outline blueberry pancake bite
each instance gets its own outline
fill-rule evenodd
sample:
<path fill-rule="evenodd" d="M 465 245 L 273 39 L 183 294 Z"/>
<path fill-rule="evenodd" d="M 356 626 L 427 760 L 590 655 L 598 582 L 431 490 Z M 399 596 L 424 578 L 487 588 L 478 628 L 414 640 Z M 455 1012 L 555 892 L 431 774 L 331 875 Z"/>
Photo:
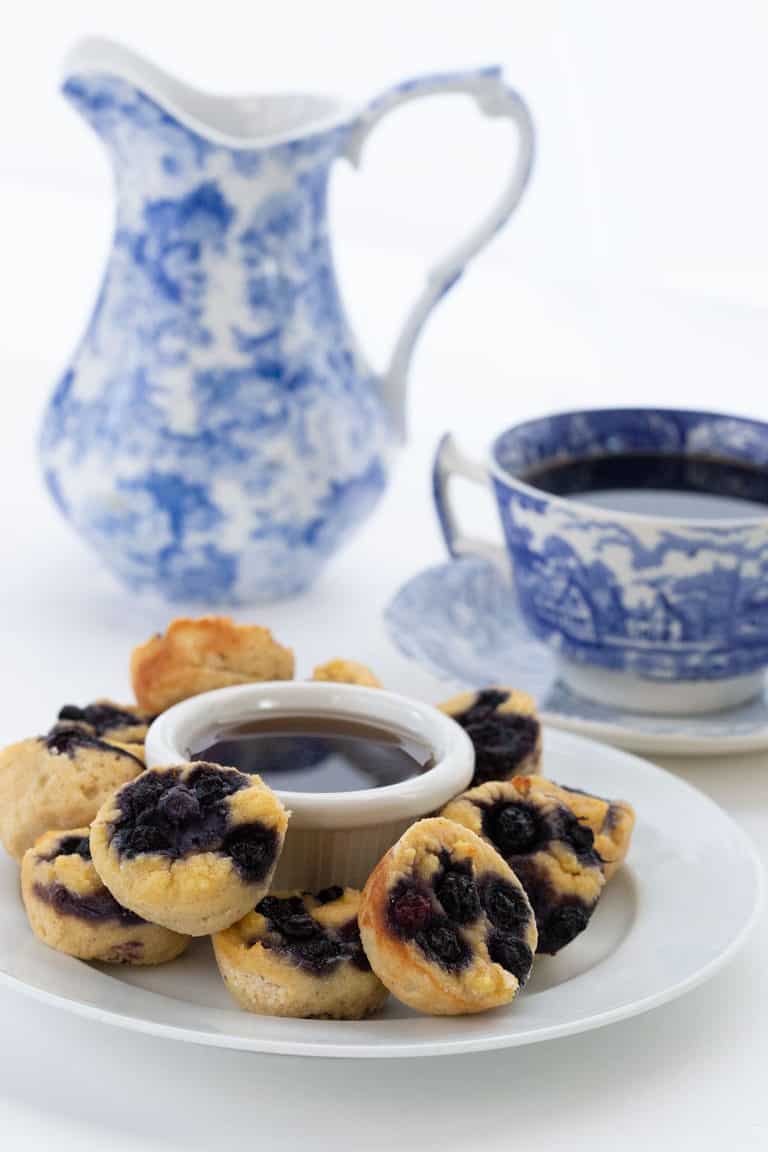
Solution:
<path fill-rule="evenodd" d="M 294 659 L 292 651 L 280 645 L 267 629 L 257 626 L 238 625 L 229 617 L 209 616 L 196 619 L 175 619 L 163 634 L 157 635 L 133 650 L 131 661 L 131 674 L 134 692 L 140 707 L 151 713 L 158 713 L 186 698 L 214 689 L 253 682 L 292 679 L 294 672 Z"/>
<path fill-rule="evenodd" d="M 594 839 L 594 849 L 601 863 L 606 880 L 612 877 L 624 861 L 628 853 L 635 822 L 635 814 L 631 805 L 622 800 L 609 800 L 538 777 L 536 782 L 539 787 L 570 809 L 579 821 L 591 829 Z"/>
<path fill-rule="evenodd" d="M 100 699 L 83 707 L 70 704 L 65 705 L 60 709 L 57 720 L 57 725 L 78 727 L 109 743 L 117 742 L 124 746 L 138 745 L 143 746 L 147 731 L 155 717 L 131 705 L 117 704 L 108 699 Z"/>
<path fill-rule="evenodd" d="M 396 997 L 417 1010 L 434 1015 L 453 1015 L 480 1012 L 512 1001 L 529 976 L 537 943 L 536 924 L 529 900 L 515 874 L 492 847 L 470 830 L 440 817 L 421 820 L 412 825 L 380 861 L 363 890 L 359 916 L 362 943 L 373 970 Z"/>
<path fill-rule="evenodd" d="M 538 931 L 538 952 L 554 955 L 586 928 L 605 884 L 601 862 L 594 845 L 594 835 L 588 824 L 579 820 L 572 810 L 550 793 L 541 778 L 535 775 L 515 778 L 508 781 L 492 781 L 464 793 L 443 808 L 441 815 L 466 827 L 481 836 L 502 855 L 524 887 L 535 913 Z"/>
<path fill-rule="evenodd" d="M 148 920 L 193 936 L 205 935 L 227 928 L 253 908 L 267 891 L 283 845 L 288 817 L 279 800 L 258 776 L 203 762 L 151 769 L 106 799 L 92 826 L 90 841 L 94 864 L 103 882 L 121 904 Z"/>
<path fill-rule="evenodd" d="M 536 713 L 534 700 L 524 692 L 504 687 L 493 687 L 474 692 L 465 692 L 451 698 L 438 706 L 465 729 L 471 740 L 475 751 L 475 772 L 471 786 L 476 786 L 491 780 L 506 780 L 517 774 L 537 772 L 541 757 L 541 728 Z"/>
<path fill-rule="evenodd" d="M 89 825 L 103 802 L 114 790 L 145 770 L 141 745 L 110 743 L 81 727 L 63 723 L 55 726 L 47 735 L 23 740 L 4 749 L 0 754 L 0 838 L 7 851 L 19 860 L 41 834 L 47 831 Z"/>
<path fill-rule="evenodd" d="M 312 677 L 313 681 L 345 683 L 378 688 L 382 687 L 381 681 L 367 666 L 356 661 L 337 658 L 315 668 Z"/>
<path fill-rule="evenodd" d="M 136 965 L 157 965 L 173 959 L 185 950 L 190 938 L 145 921 L 120 905 L 102 883 L 92 863 L 89 844 L 89 828 L 81 828 L 44 833 L 24 855 L 21 871 L 22 896 L 32 930 L 41 941 L 50 947 L 80 959 Z"/>
<path fill-rule="evenodd" d="M 214 951 L 225 984 L 237 1002 L 248 1011 L 268 1015 L 305 1018 L 360 1019 L 378 1010 L 388 993 L 372 970 L 361 945 L 358 923 L 360 893 L 355 889 L 336 886 L 312 894 L 300 891 L 271 893 L 239 922 L 213 937 Z"/>

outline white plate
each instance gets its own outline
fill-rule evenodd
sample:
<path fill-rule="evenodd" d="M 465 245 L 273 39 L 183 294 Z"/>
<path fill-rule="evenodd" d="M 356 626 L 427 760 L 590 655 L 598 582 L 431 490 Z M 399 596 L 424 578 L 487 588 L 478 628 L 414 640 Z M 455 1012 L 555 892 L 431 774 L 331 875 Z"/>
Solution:
<path fill-rule="evenodd" d="M 546 733 L 546 768 L 554 779 L 606 795 L 621 795 L 635 804 L 638 820 L 629 862 L 609 885 L 587 931 L 556 958 L 537 957 L 534 976 L 514 1005 L 475 1017 L 433 1018 L 415 1015 L 391 999 L 382 1015 L 365 1022 L 302 1021 L 253 1016 L 237 1009 L 219 979 L 208 940 L 201 940 L 180 960 L 155 970 L 88 965 L 49 950 L 32 937 L 20 902 L 15 864 L 4 858 L 0 867 L 0 975 L 16 987 L 40 999 L 100 1021 L 179 1040 L 262 1052 L 331 1057 L 401 1057 L 460 1053 L 520 1045 L 580 1032 L 638 1014 L 672 999 L 715 974 L 746 940 L 760 903 L 761 869 L 751 844 L 741 830 L 713 802 L 677 778 L 636 757 L 561 732 Z"/>
<path fill-rule="evenodd" d="M 441 678 L 465 687 L 476 688 L 495 683 L 509 684 L 529 691 L 536 699 L 542 716 L 548 724 L 633 751 L 672 755 L 711 756 L 768 750 L 768 683 L 763 695 L 741 706 L 721 712 L 699 715 L 647 715 L 630 712 L 576 695 L 558 676 L 556 661 L 551 650 L 531 635 L 520 615 L 513 588 L 496 567 L 478 557 L 465 557 L 422 570 L 402 586 L 385 611 L 389 636 L 404 655 L 418 662 Z"/>

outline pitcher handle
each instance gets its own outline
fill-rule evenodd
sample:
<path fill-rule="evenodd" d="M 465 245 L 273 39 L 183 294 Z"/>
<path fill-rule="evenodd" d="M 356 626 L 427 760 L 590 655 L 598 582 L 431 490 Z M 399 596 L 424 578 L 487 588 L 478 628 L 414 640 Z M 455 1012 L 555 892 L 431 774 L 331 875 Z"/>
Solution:
<path fill-rule="evenodd" d="M 450 93 L 466 93 L 473 97 L 481 110 L 490 117 L 507 117 L 517 124 L 519 143 L 515 163 L 502 194 L 484 220 L 438 264 L 428 272 L 425 286 L 407 315 L 394 348 L 382 385 L 389 406 L 399 424 L 398 430 L 403 436 L 405 428 L 404 410 L 408 370 L 416 342 L 427 317 L 438 302 L 458 280 L 469 261 L 486 246 L 511 215 L 519 202 L 530 176 L 534 146 L 533 122 L 527 106 L 517 92 L 504 83 L 501 68 L 493 67 L 468 72 L 450 73 L 416 78 L 397 85 L 372 101 L 355 124 L 346 142 L 344 153 L 355 167 L 359 165 L 364 144 L 373 127 L 389 112 L 404 103 L 432 95 Z"/>
<path fill-rule="evenodd" d="M 491 488 L 491 481 L 486 467 L 468 457 L 461 451 L 452 435 L 446 433 L 439 442 L 433 465 L 433 494 L 441 531 L 449 554 L 455 558 L 470 555 L 477 555 L 491 562 L 508 578 L 511 573 L 511 564 L 506 550 L 502 545 L 463 534 L 450 499 L 450 488 L 452 477 L 460 477 L 486 488 Z"/>

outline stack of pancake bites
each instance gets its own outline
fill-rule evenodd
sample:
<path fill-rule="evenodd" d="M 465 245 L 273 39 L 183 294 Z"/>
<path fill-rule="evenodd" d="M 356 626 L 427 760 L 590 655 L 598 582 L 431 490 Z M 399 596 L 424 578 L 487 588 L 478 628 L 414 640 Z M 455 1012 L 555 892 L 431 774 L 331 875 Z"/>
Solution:
<path fill-rule="evenodd" d="M 294 656 L 262 627 L 237 625 L 226 616 L 172 621 L 167 631 L 135 649 L 130 662 L 136 705 L 100 700 L 84 707 L 64 706 L 49 733 L 20 741 L 0 752 L 0 840 L 21 866 L 21 893 L 31 929 L 43 944 L 81 960 L 134 965 L 168 964 L 183 954 L 192 937 L 209 936 L 224 983 L 240 1006 L 252 1012 L 275 1016 L 359 1019 L 378 1011 L 390 993 L 417 1011 L 438 1015 L 480 1012 L 511 1002 L 529 978 L 536 954 L 556 954 L 587 928 L 602 893 L 627 854 L 635 818 L 631 806 L 558 785 L 541 775 L 541 731 L 532 699 L 522 692 L 498 687 L 460 694 L 440 706 L 467 731 L 475 750 L 475 773 L 469 790 L 451 800 L 439 814 L 414 822 L 377 864 L 362 891 L 337 884 L 318 891 L 272 891 L 271 884 L 290 825 L 290 814 L 259 776 L 202 760 L 146 769 L 143 740 L 155 716 L 187 697 L 234 684 L 293 679 Z M 335 660 L 314 670 L 313 679 L 382 687 L 372 671 L 353 661 Z"/>

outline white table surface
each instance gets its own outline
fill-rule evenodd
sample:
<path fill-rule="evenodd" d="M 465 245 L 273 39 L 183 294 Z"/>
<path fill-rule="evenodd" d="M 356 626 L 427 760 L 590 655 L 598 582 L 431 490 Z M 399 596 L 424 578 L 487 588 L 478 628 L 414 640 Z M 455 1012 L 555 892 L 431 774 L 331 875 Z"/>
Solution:
<path fill-rule="evenodd" d="M 238 615 L 269 625 L 298 651 L 300 674 L 329 656 L 346 655 L 370 662 L 389 686 L 437 700 L 445 688 L 394 652 L 381 628 L 380 610 L 403 578 L 444 557 L 430 506 L 428 471 L 433 446 L 441 430 L 453 428 L 475 449 L 510 420 L 566 405 L 620 402 L 696 404 L 764 415 L 768 328 L 755 300 L 766 299 L 762 186 L 743 168 L 741 214 L 699 243 L 718 214 L 694 165 L 710 162 L 703 137 L 666 192 L 617 126 L 632 101 L 633 131 L 646 122 L 646 52 L 635 45 L 625 58 L 626 76 L 599 70 L 607 7 L 582 30 L 583 10 L 571 11 L 567 51 L 549 50 L 544 17 L 520 23 L 506 2 L 468 24 L 442 5 L 409 6 L 386 36 L 380 19 L 363 56 L 339 53 L 339 84 L 384 82 L 403 72 L 501 57 L 535 102 L 544 144 L 536 183 L 518 221 L 436 312 L 415 361 L 410 442 L 379 512 L 305 599 Z M 273 1149 L 576 1149 L 765 1149 L 768 1138 L 768 926 L 763 918 L 747 950 L 712 983 L 648 1015 L 589 1034 L 508 1052 L 424 1061 L 340 1062 L 267 1057 L 174 1044 L 91 1023 L 0 988 L 0 1149 Z M 38 482 L 34 445 L 41 407 L 91 305 L 111 212 L 106 167 L 84 132 L 42 87 L 75 26 L 121 29 L 114 13 L 74 1 L 20 23 L 4 70 L 10 149 L 3 162 L 4 280 L 0 421 L 0 741 L 22 737 L 47 726 L 62 702 L 128 694 L 127 657 L 132 646 L 167 621 L 167 608 L 124 594 L 58 518 Z M 383 353 L 419 277 L 424 252 L 411 250 L 418 227 L 397 246 L 405 200 L 387 216 L 391 143 L 372 155 L 369 182 L 354 186 L 345 172 L 338 189 L 348 244 L 341 261 L 353 313 L 373 351 Z M 243 87 L 257 37 L 231 37 L 228 58 L 206 54 L 207 16 L 182 39 L 163 5 L 135 3 L 129 35 L 193 77 L 196 62 L 209 83 Z M 768 753 L 749 757 L 665 763 L 725 806 L 768 856 Z M 654 131 L 670 164 L 676 159 L 681 125 L 663 116 L 664 92 L 681 94 L 673 62 L 686 54 L 691 20 L 702 33 L 701 8 L 676 16 L 673 42 L 664 5 L 663 36 L 635 27 L 648 49 L 660 42 L 646 147 Z M 277 87 L 281 60 L 292 61 L 291 81 L 303 65 L 292 56 L 288 9 L 274 24 L 281 53 L 262 48 L 260 86 Z M 763 98 L 739 99 L 756 67 L 736 83 L 731 111 L 756 145 Z M 445 195 L 435 201 L 434 230 L 425 218 L 425 246 L 439 253 L 457 215 Z M 720 74 L 698 49 L 695 121 L 717 110 L 705 75 Z M 753 301 L 749 306 L 714 299 L 711 286 L 723 282 Z M 556 82 L 576 77 L 565 117 Z M 493 525 L 480 497 L 466 504 L 479 523 Z M 454 37 L 449 51 L 432 41 L 436 23 Z M 362 53 L 370 8 L 357 16 L 357 43 Z M 410 138 L 410 161 L 419 161 L 422 120 Z M 311 82 L 321 86 L 328 69 L 315 59 Z M 742 164 L 758 164 L 755 146 L 737 152 Z M 376 219 L 382 242 L 370 247 L 369 217 Z M 633 288 L 614 278 L 631 261 Z M 720 34 L 711 20 L 704 30 L 713 51 Z M 585 107 L 594 135 L 584 138 L 579 118 Z M 760 48 L 743 17 L 742 41 Z M 731 165 L 714 172 L 730 189 Z M 602 163 L 602 203 L 592 200 Z M 664 192 L 678 215 L 667 220 Z M 15 114 L 26 100 L 27 122 Z"/>
<path fill-rule="evenodd" d="M 410 1062 L 329 1062 L 265 1057 L 189 1046 L 135 1035 L 79 1019 L 0 987 L 0 1148 L 57 1148 L 57 1152 L 102 1147 L 140 1149 L 244 1147 L 268 1132 L 267 1148 L 359 1148 L 589 1149 L 610 1146 L 671 1148 L 694 1133 L 699 1147 L 762 1148 L 768 1133 L 763 1076 L 768 1063 L 768 931 L 764 919 L 747 950 L 714 982 L 647 1016 L 578 1037 L 507 1052 Z M 56 518 L 37 482 L 30 442 L 37 406 L 17 406 L 15 435 L 4 440 L 0 504 L 3 545 L 0 606 L 2 737 L 12 739 L 41 729 L 64 700 L 85 701 L 102 693 L 126 696 L 129 647 L 166 621 L 168 609 L 124 595 Z M 383 634 L 378 612 L 403 577 L 442 556 L 429 504 L 426 474 L 430 445 L 443 420 L 416 430 L 383 508 L 305 600 L 238 615 L 266 622 L 298 651 L 300 672 L 325 657 L 348 654 L 370 662 L 389 686 L 437 699 L 445 688 L 398 656 Z M 765 855 L 768 842 L 768 759 L 767 755 L 671 763 L 667 765 L 713 796 L 751 833 Z M 659 948 L 674 948 L 675 940 L 659 940 Z"/>

